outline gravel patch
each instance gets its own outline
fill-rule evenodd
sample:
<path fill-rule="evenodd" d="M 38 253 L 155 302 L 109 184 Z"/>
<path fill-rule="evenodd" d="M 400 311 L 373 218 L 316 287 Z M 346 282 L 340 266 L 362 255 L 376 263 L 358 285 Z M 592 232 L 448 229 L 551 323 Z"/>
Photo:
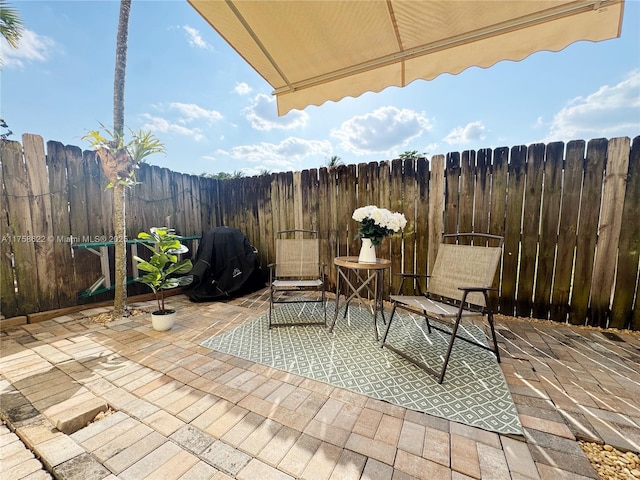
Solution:
<path fill-rule="evenodd" d="M 578 441 L 580 445 L 602 480 L 635 480 L 640 479 L 640 458 L 637 452 L 622 452 L 612 446 L 582 441 Z"/>

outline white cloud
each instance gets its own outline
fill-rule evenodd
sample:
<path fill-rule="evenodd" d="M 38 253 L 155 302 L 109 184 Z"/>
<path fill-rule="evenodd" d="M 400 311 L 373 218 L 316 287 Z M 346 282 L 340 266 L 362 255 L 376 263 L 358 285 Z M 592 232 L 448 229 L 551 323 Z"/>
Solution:
<path fill-rule="evenodd" d="M 420 153 L 424 153 L 429 157 L 433 155 L 443 153 L 438 151 L 440 147 L 441 146 L 437 143 L 431 143 L 427 145 L 426 145 L 422 151 Z"/>
<path fill-rule="evenodd" d="M 179 121 L 186 123 L 196 120 L 203 119 L 211 122 L 223 119 L 223 117 L 221 113 L 215 110 L 207 110 L 195 104 L 187 104 L 176 102 L 169 103 L 170 108 L 179 111 L 183 117 Z"/>
<path fill-rule="evenodd" d="M 207 43 L 202 37 L 198 30 L 188 25 L 185 25 L 181 27 L 185 31 L 187 35 L 189 45 L 194 47 L 201 48 L 209 50 L 213 50 L 213 46 Z"/>
<path fill-rule="evenodd" d="M 170 122 L 164 118 L 153 116 L 146 113 L 142 115 L 146 122 L 140 127 L 144 130 L 149 130 L 156 133 L 175 134 L 193 137 L 194 141 L 199 141 L 205 138 L 200 129 L 196 128 L 189 128 Z"/>
<path fill-rule="evenodd" d="M 443 140 L 450 145 L 463 145 L 485 139 L 486 128 L 481 121 L 470 122 L 465 127 L 455 127 Z"/>
<path fill-rule="evenodd" d="M 222 150 L 218 150 L 216 154 L 227 156 L 232 158 L 261 164 L 263 168 L 276 171 L 295 170 L 296 162 L 306 158 L 315 156 L 322 157 L 330 156 L 333 151 L 331 143 L 327 141 L 313 140 L 309 140 L 293 137 L 289 137 L 277 144 L 265 142 L 255 144 L 235 146 L 230 151 Z"/>
<path fill-rule="evenodd" d="M 25 28 L 19 41 L 17 50 L 8 45 L 4 37 L 0 37 L 0 47 L 2 62 L 3 66 L 7 68 L 23 68 L 25 63 L 36 62 L 44 62 L 48 60 L 56 47 L 55 41 L 48 37 L 36 33 Z"/>
<path fill-rule="evenodd" d="M 395 153 L 408 145 L 413 140 L 418 137 L 425 131 L 429 131 L 432 127 L 429 120 L 424 114 L 407 109 L 401 109 L 391 106 L 386 106 L 364 115 L 356 116 L 342 123 L 340 127 L 331 131 L 331 136 L 340 140 L 343 149 L 357 155 Z"/>
<path fill-rule="evenodd" d="M 248 95 L 252 90 L 250 86 L 246 83 L 244 82 L 240 82 L 240 83 L 236 82 L 236 85 L 234 89 L 234 92 L 239 95 Z"/>
<path fill-rule="evenodd" d="M 308 114 L 302 111 L 294 110 L 281 117 L 278 117 L 275 99 L 264 94 L 258 94 L 253 99 L 250 106 L 244 109 L 245 116 L 250 121 L 253 128 L 263 131 L 268 131 L 274 129 L 292 129 L 298 127 L 304 127 L 308 120 Z"/>
<path fill-rule="evenodd" d="M 589 138 L 625 136 L 635 136 L 640 129 L 640 70 L 633 70 L 626 79 L 613 86 L 605 85 L 586 97 L 577 97 L 572 100 L 554 116 L 545 142 L 556 141 L 566 141 L 582 138 Z"/>

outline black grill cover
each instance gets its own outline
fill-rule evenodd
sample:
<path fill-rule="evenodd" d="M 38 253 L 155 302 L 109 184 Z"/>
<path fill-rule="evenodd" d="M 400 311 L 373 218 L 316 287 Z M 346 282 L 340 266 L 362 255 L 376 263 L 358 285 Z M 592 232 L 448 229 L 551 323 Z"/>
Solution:
<path fill-rule="evenodd" d="M 204 234 L 200 243 L 189 275 L 193 275 L 193 283 L 183 288 L 183 292 L 193 301 L 200 302 L 226 299 L 255 291 L 264 287 L 265 279 L 258 262 L 256 251 L 247 238 L 240 230 L 224 226 L 211 229 Z"/>

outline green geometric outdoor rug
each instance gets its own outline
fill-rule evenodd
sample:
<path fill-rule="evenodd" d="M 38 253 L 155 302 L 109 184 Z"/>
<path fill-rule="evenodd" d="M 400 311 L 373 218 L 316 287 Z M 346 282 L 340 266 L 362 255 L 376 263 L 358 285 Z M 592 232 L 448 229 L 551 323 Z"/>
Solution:
<path fill-rule="evenodd" d="M 505 379 L 493 353 L 456 340 L 443 383 L 439 385 L 435 378 L 386 348 L 382 349 L 374 337 L 373 322 L 370 310 L 353 303 L 344 319 L 342 308 L 333 334 L 324 326 L 275 327 L 269 330 L 267 314 L 255 320 L 242 325 L 227 333 L 212 337 L 201 344 L 205 347 L 285 371 L 340 387 L 403 407 L 498 433 L 523 435 L 523 431 Z M 438 370 L 442 364 L 450 336 L 434 329 L 428 335 L 423 317 L 396 313 L 387 342 L 401 348 Z M 322 311 L 318 304 L 284 304 L 274 311 L 274 324 L 285 319 L 299 321 L 321 318 Z M 477 326 L 466 326 L 463 335 L 472 335 L 486 344 L 485 334 Z M 327 317 L 329 325 L 333 317 L 333 302 L 327 302 Z M 379 331 L 382 336 L 385 327 L 379 319 Z"/>

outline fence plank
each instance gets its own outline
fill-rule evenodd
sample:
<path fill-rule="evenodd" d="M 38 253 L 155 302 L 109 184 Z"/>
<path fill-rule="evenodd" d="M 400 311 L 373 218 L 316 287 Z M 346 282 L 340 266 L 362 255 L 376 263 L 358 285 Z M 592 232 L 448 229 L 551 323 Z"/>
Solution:
<path fill-rule="evenodd" d="M 275 232 L 276 232 L 273 221 L 272 203 L 271 200 L 273 181 L 272 183 L 272 175 L 266 175 L 263 180 L 264 190 L 263 194 L 264 216 L 266 220 L 264 230 L 266 245 L 265 252 L 266 256 L 264 258 L 267 260 L 264 265 L 266 269 L 266 264 L 271 261 L 275 261 Z"/>
<path fill-rule="evenodd" d="M 280 222 L 284 229 L 291 229 L 295 228 L 295 223 L 294 212 L 291 206 L 294 200 L 293 183 L 293 172 L 287 172 L 279 175 L 279 190 L 278 201 L 281 205 L 279 210 L 280 216 Z"/>
<path fill-rule="evenodd" d="M 218 180 L 204 177 L 198 177 L 198 187 L 200 191 L 199 197 L 200 199 L 200 211 L 201 231 L 205 232 L 221 224 L 221 217 L 219 205 L 219 191 Z"/>
<path fill-rule="evenodd" d="M 176 221 L 176 225 L 179 225 L 178 230 L 182 235 L 189 235 L 193 234 L 193 230 L 194 222 L 192 217 L 193 211 L 191 188 L 190 176 L 186 174 L 180 174 L 176 182 L 181 190 L 179 197 L 183 213 L 180 219 Z"/>
<path fill-rule="evenodd" d="M 474 186 L 475 180 L 476 158 L 475 151 L 466 150 L 462 152 L 460 171 L 460 181 L 458 226 L 457 229 L 458 232 L 473 232 L 474 203 Z M 463 238 L 462 243 L 471 243 L 471 238 Z"/>
<path fill-rule="evenodd" d="M 337 188 L 335 191 L 337 196 L 335 204 L 335 214 L 337 241 L 338 248 L 342 255 L 346 255 L 350 253 L 351 240 L 349 237 L 351 231 L 356 227 L 356 223 L 352 218 L 352 212 L 350 198 L 355 194 L 351 176 L 349 174 L 345 175 L 350 170 L 341 166 L 335 169 Z M 333 262 L 333 257 L 328 260 Z"/>
<path fill-rule="evenodd" d="M 198 177 L 195 175 L 184 175 L 183 179 L 185 188 L 185 203 L 187 224 L 184 234 L 187 235 L 199 235 L 202 231 L 200 217 L 198 208 L 200 204 L 199 199 Z"/>
<path fill-rule="evenodd" d="M 525 195 L 524 203 L 519 276 L 517 289 L 516 316 L 530 317 L 532 312 L 534 282 L 537 259 L 537 247 L 539 238 L 540 220 L 540 207 L 542 200 L 545 144 L 535 144 L 528 147 L 527 154 Z"/>
<path fill-rule="evenodd" d="M 509 149 L 505 147 L 499 147 L 493 151 L 493 157 L 491 174 L 492 174 L 490 225 L 490 233 L 494 235 L 504 236 L 505 232 L 505 216 L 507 192 L 508 165 Z M 496 291 L 490 292 L 490 300 L 492 304 L 500 306 L 498 299 L 502 292 Z M 498 272 L 501 272 L 503 259 L 501 258 Z M 499 288 L 499 283 L 493 286 Z"/>
<path fill-rule="evenodd" d="M 175 185 L 172 178 L 172 172 L 166 168 L 160 168 L 160 189 L 154 189 L 152 197 L 153 201 L 159 203 L 159 214 L 155 221 L 158 226 L 165 226 L 171 228 L 175 228 L 177 215 L 176 214 L 176 192 Z"/>
<path fill-rule="evenodd" d="M 114 219 L 114 188 L 104 189 L 108 182 L 103 172 L 99 158 L 91 151 L 84 151 L 84 181 L 86 185 L 86 204 L 89 236 L 95 239 L 99 238 L 113 241 L 115 236 Z M 113 291 L 95 295 L 91 301 L 103 301 L 113 298 Z M 109 247 L 110 272 L 114 272 L 115 266 L 115 247 Z M 95 279 L 102 275 L 99 262 L 90 270 L 94 273 L 90 275 Z M 111 279 L 112 286 L 116 278 L 112 274 Z M 80 288 L 87 288 L 90 284 Z M 127 236 L 132 233 L 127 231 Z"/>
<path fill-rule="evenodd" d="M 252 215 L 253 217 L 251 206 L 253 204 L 253 200 L 250 196 L 250 192 L 249 183 L 251 179 L 247 177 L 239 179 L 239 188 L 236 193 L 237 205 L 238 210 L 241 212 L 241 225 L 239 229 L 247 236 L 251 238 L 252 227 L 251 229 Z"/>
<path fill-rule="evenodd" d="M 83 179 L 85 183 L 87 219 L 89 229 L 88 234 L 92 237 L 101 237 L 103 236 L 112 237 L 115 233 L 113 225 L 113 188 L 105 189 L 108 181 L 103 182 L 101 177 L 102 171 L 98 157 L 92 151 L 84 151 L 84 172 Z"/>
<path fill-rule="evenodd" d="M 459 202 L 460 187 L 459 186 L 461 170 L 460 163 L 460 155 L 457 151 L 447 154 L 445 177 L 444 233 L 457 233 L 460 207 Z"/>
<path fill-rule="evenodd" d="M 1 216 L 0 221 L 0 259 L 0 315 L 5 318 L 15 317 L 19 315 L 18 302 L 14 283 L 15 279 L 13 265 L 12 241 L 13 231 L 9 223 L 10 211 L 5 183 L 9 183 L 5 179 L 3 164 L 5 160 L 8 156 L 21 154 L 19 150 L 20 146 L 18 142 L 4 141 L 0 141 L 0 157 L 3 161 L 0 165 L 0 212 Z"/>
<path fill-rule="evenodd" d="M 67 173 L 69 188 L 70 231 L 74 237 L 78 237 L 82 243 L 88 242 L 93 239 L 93 234 L 89 229 L 86 193 L 87 185 L 85 178 L 85 165 L 88 157 L 96 154 L 92 152 L 83 152 L 82 155 L 75 155 L 67 156 Z M 78 297 L 80 292 L 90 287 L 101 276 L 99 257 L 84 249 L 74 251 L 75 291 L 78 304 L 90 303 L 93 299 Z"/>
<path fill-rule="evenodd" d="M 424 157 L 417 161 L 416 170 L 416 217 L 414 229 L 416 242 L 415 267 L 415 272 L 421 274 L 427 273 L 430 232 L 429 216 L 430 210 L 430 198 L 429 184 L 430 180 L 429 163 Z"/>
<path fill-rule="evenodd" d="M 333 169 L 328 173 L 327 180 L 328 187 L 327 192 L 327 204 L 328 208 L 327 215 L 327 230 L 329 245 L 327 256 L 325 261 L 328 265 L 329 285 L 336 286 L 337 273 L 333 258 L 341 255 L 345 255 L 344 251 L 341 252 L 339 248 L 339 232 L 337 226 L 337 207 L 340 199 L 337 195 L 338 189 L 338 185 L 337 172 Z"/>
<path fill-rule="evenodd" d="M 239 197 L 243 214 L 242 217 L 243 221 L 241 230 L 247 237 L 252 244 L 256 235 L 255 234 L 254 227 L 257 221 L 254 215 L 255 194 L 253 184 L 254 186 L 254 179 L 250 177 L 241 178 L 241 189 Z"/>
<path fill-rule="evenodd" d="M 149 208 L 148 196 L 147 192 L 151 191 L 150 186 L 150 175 L 149 166 L 144 162 L 136 172 L 136 178 L 137 184 L 127 189 L 125 210 L 126 228 L 130 238 L 135 237 L 140 230 L 147 230 L 146 223 L 146 219 Z"/>
<path fill-rule="evenodd" d="M 403 261 L 403 242 L 404 244 L 404 256 L 411 271 L 413 271 L 413 238 L 412 231 L 414 222 L 413 213 L 415 208 L 413 199 L 412 182 L 408 179 L 413 177 L 412 171 L 413 159 L 395 159 L 391 162 L 390 177 L 390 187 L 388 203 L 390 211 L 404 213 L 407 219 L 411 224 L 403 236 L 402 232 L 388 237 L 389 258 L 392 262 L 392 267 L 385 279 L 386 285 L 390 285 L 389 290 L 395 294 L 399 288 L 401 279 L 394 274 L 406 270 Z"/>
<path fill-rule="evenodd" d="M 233 200 L 232 191 L 235 184 L 233 180 L 219 181 L 220 216 L 221 226 L 230 226 L 235 225 L 235 214 L 232 209 L 233 205 Z"/>
<path fill-rule="evenodd" d="M 172 199 L 174 206 L 172 220 L 172 224 L 178 234 L 185 235 L 186 229 L 186 213 L 187 209 L 185 203 L 185 194 L 184 175 L 174 172 L 170 172 L 169 179 Z"/>
<path fill-rule="evenodd" d="M 490 225 L 490 233 L 494 235 L 504 236 L 505 228 L 505 216 L 507 197 L 507 186 L 509 154 L 509 149 L 506 147 L 498 147 L 493 152 L 493 157 L 491 174 L 492 174 Z"/>
<path fill-rule="evenodd" d="M 319 179 L 318 198 L 318 226 L 320 250 L 320 260 L 326 264 L 325 274 L 329 275 L 330 270 L 333 265 L 333 260 L 330 254 L 330 243 L 329 216 L 330 209 L 329 190 L 329 175 L 335 170 L 321 167 L 318 172 Z M 327 278 L 327 283 L 326 287 L 329 288 L 330 283 Z"/>
<path fill-rule="evenodd" d="M 573 280 L 569 317 L 569 322 L 573 324 L 585 324 L 588 316 L 589 308 L 590 287 L 592 281 L 599 215 L 602 196 L 603 175 L 608 145 L 608 139 L 601 138 L 588 141 L 580 208 L 579 223 L 577 235 L 576 257 Z"/>
<path fill-rule="evenodd" d="M 555 253 L 561 198 L 562 173 L 564 146 L 563 142 L 555 142 L 548 145 L 545 160 L 543 197 L 541 216 L 541 228 L 538 267 L 536 282 L 534 314 L 535 318 L 548 318 L 551 298 L 551 287 L 553 280 Z"/>
<path fill-rule="evenodd" d="M 44 147 L 44 141 L 40 135 L 24 134 L 22 138 L 26 171 L 30 187 L 31 194 L 29 200 L 32 224 L 32 231 L 36 239 L 35 243 L 36 275 L 33 281 L 37 283 L 39 308 L 44 311 L 58 308 L 57 295 L 55 285 L 50 279 L 55 277 L 55 259 L 51 200 Z"/>
<path fill-rule="evenodd" d="M 347 248 L 346 255 L 359 255 L 361 240 L 356 237 L 358 229 L 358 224 L 352 218 L 353 213 L 359 206 L 357 202 L 357 176 L 356 165 L 340 165 L 337 170 L 338 176 L 344 179 L 343 183 L 349 187 L 346 191 L 346 196 L 342 200 L 345 204 L 348 217 Z"/>
<path fill-rule="evenodd" d="M 38 282 L 33 277 L 37 269 L 37 261 L 36 257 L 33 226 L 31 217 L 30 200 L 31 192 L 24 163 L 21 145 L 16 141 L 1 142 L 4 146 L 2 160 L 6 186 L 7 204 L 9 211 L 9 228 L 11 245 L 14 256 L 17 291 L 17 303 L 26 311 L 35 312 L 40 311 L 38 288 Z"/>
<path fill-rule="evenodd" d="M 502 292 L 500 304 L 501 312 L 507 315 L 515 315 L 515 296 L 517 289 L 517 274 L 520 262 L 520 241 L 523 201 L 525 182 L 527 148 L 523 146 L 516 146 L 511 149 L 511 155 L 509 167 L 508 187 L 505 224 L 503 261 L 502 272 Z"/>
<path fill-rule="evenodd" d="M 365 196 L 366 200 L 365 205 L 374 205 L 383 207 L 387 206 L 381 203 L 380 166 L 379 162 L 369 162 L 365 168 L 366 173 L 365 177 L 367 181 L 366 183 Z"/>
<path fill-rule="evenodd" d="M 489 216 L 491 185 L 490 169 L 491 161 L 491 149 L 482 149 L 478 151 L 476 158 L 476 167 L 474 189 L 475 192 L 474 201 L 473 231 L 481 233 L 489 233 Z"/>
<path fill-rule="evenodd" d="M 576 236 L 578 225 L 578 217 L 584 160 L 585 142 L 581 140 L 571 141 L 567 144 L 562 193 L 562 201 L 558 232 L 556 262 L 551 300 L 551 307 L 550 316 L 552 320 L 562 322 L 567 321 L 571 281 L 576 243 Z"/>
<path fill-rule="evenodd" d="M 224 225 L 223 212 L 221 185 L 221 180 L 211 180 L 214 184 L 214 188 L 215 192 L 212 199 L 213 203 L 210 213 L 211 217 L 212 226 L 215 227 Z"/>
<path fill-rule="evenodd" d="M 135 187 L 136 196 L 144 202 L 146 208 L 145 219 L 145 223 L 139 230 L 147 230 L 151 227 L 156 226 L 164 226 L 164 220 L 161 224 L 158 219 L 161 215 L 161 202 L 159 199 L 162 194 L 161 168 L 157 166 L 150 166 L 143 184 Z"/>
<path fill-rule="evenodd" d="M 305 229 L 305 222 L 303 218 L 303 210 L 304 204 L 302 180 L 302 172 L 293 172 L 293 212 L 294 228 L 299 229 Z"/>
<path fill-rule="evenodd" d="M 257 248 L 261 243 L 261 239 L 262 235 L 261 228 L 259 221 L 258 210 L 258 200 L 261 194 L 260 189 L 261 184 L 258 178 L 253 178 L 249 184 L 247 192 L 248 209 L 250 222 L 248 235 L 253 246 Z"/>
<path fill-rule="evenodd" d="M 87 187 L 87 205 L 91 210 L 89 220 L 90 227 L 94 229 L 94 235 L 103 235 L 112 236 L 115 234 L 114 229 L 114 206 L 113 202 L 114 188 L 105 189 L 109 182 L 102 169 L 100 159 L 92 152 L 85 152 L 85 174 L 90 183 Z"/>
<path fill-rule="evenodd" d="M 132 229 L 140 231 L 147 230 L 148 218 L 151 206 L 146 197 L 146 192 L 151 188 L 151 173 L 149 165 L 142 163 L 136 174 L 136 178 L 139 183 L 130 188 L 127 194 L 126 215 L 128 225 L 131 220 L 133 225 Z"/>
<path fill-rule="evenodd" d="M 417 238 L 416 233 L 417 226 L 416 207 L 417 199 L 416 172 L 415 167 L 420 160 L 408 159 L 404 161 L 403 168 L 402 177 L 398 180 L 403 188 L 402 195 L 402 203 L 395 199 L 395 205 L 392 211 L 398 211 L 405 214 L 407 222 L 404 232 L 401 232 L 401 241 L 396 241 L 402 255 L 402 247 L 404 243 L 404 263 L 400 272 L 416 272 L 416 266 Z M 397 292 L 398 283 L 392 283 L 392 292 Z M 406 293 L 410 293 L 409 289 Z M 397 198 L 392 196 L 392 199 Z"/>
<path fill-rule="evenodd" d="M 196 175 L 186 175 L 186 184 L 188 187 L 187 201 L 188 215 L 188 229 L 184 234 L 191 235 L 197 235 L 201 234 L 203 230 L 201 221 L 200 208 L 201 203 L 200 200 L 199 177 Z"/>
<path fill-rule="evenodd" d="M 625 191 L 625 185 L 629 164 L 630 141 L 628 137 L 610 139 L 608 146 L 606 170 L 604 181 L 601 216 L 598 231 L 598 239 L 591 292 L 592 318 L 592 324 L 606 328 L 608 317 L 610 300 L 612 293 L 615 271 L 615 262 L 611 260 L 616 258 L 622 222 L 622 216 Z"/>
<path fill-rule="evenodd" d="M 58 308 L 62 308 L 75 305 L 77 287 L 75 286 L 73 266 L 73 258 L 71 245 L 72 235 L 70 227 L 70 219 L 68 205 L 67 157 L 81 158 L 82 153 L 79 147 L 71 146 L 64 147 L 61 143 L 49 141 L 47 145 L 47 163 L 52 206 L 52 218 L 53 234 L 56 239 L 54 245 L 55 277 L 49 280 L 54 281 L 58 300 Z"/>
<path fill-rule="evenodd" d="M 270 199 L 274 240 L 276 237 L 278 232 L 284 230 L 280 224 L 280 204 L 278 200 L 279 192 L 279 173 L 276 173 L 271 176 Z M 224 185 L 220 185 L 220 190 L 222 191 Z M 269 261 L 275 261 L 275 256 L 274 258 Z"/>
<path fill-rule="evenodd" d="M 633 326 L 632 317 L 634 295 L 638 295 L 638 271 L 640 252 L 640 225 L 638 207 L 640 203 L 640 135 L 634 138 L 629 157 L 629 162 L 621 224 L 625 226 L 621 228 L 617 262 L 616 282 L 611 312 L 611 320 L 608 327 L 619 328 L 629 328 Z"/>
<path fill-rule="evenodd" d="M 232 191 L 232 201 L 233 209 L 235 212 L 235 219 L 233 223 L 233 226 L 249 237 L 250 234 L 247 227 L 248 221 L 248 216 L 246 200 L 249 194 L 250 193 L 246 190 L 247 186 L 246 177 L 244 177 L 233 180 L 234 185 Z"/>
<path fill-rule="evenodd" d="M 428 232 L 428 269 L 426 273 L 430 273 L 433 269 L 439 245 L 441 241 L 444 230 L 444 210 L 445 174 L 445 157 L 442 155 L 434 155 L 431 159 L 431 169 L 429 183 L 429 212 L 428 219 L 429 223 Z"/>
<path fill-rule="evenodd" d="M 312 176 L 311 171 L 307 169 L 302 171 L 300 178 L 302 197 L 300 216 L 302 220 L 302 224 L 304 229 L 314 230 L 316 208 L 316 204 L 313 190 L 316 185 L 316 178 Z"/>

